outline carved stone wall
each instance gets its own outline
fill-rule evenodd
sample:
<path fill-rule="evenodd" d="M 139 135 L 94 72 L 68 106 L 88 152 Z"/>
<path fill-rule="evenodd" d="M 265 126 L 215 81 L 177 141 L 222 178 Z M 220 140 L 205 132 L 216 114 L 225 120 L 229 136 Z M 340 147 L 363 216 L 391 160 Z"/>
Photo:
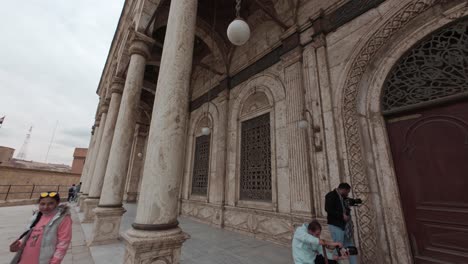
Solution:
<path fill-rule="evenodd" d="M 361 249 L 361 263 L 410 263 L 411 256 L 405 243 L 404 222 L 399 220 L 397 229 L 390 227 L 401 212 L 394 211 L 383 214 L 384 210 L 398 210 L 398 206 L 388 207 L 386 203 L 398 204 L 398 191 L 386 196 L 385 191 L 393 189 L 387 185 L 378 186 L 378 179 L 391 174 L 375 168 L 378 159 L 390 158 L 380 153 L 367 153 L 366 144 L 374 144 L 374 148 L 385 148 L 385 144 L 379 144 L 368 138 L 362 123 L 363 113 L 357 108 L 365 108 L 360 101 L 366 92 L 363 87 L 367 85 L 361 83 L 366 72 L 376 71 L 373 59 L 380 55 L 385 46 L 417 17 L 440 4 L 445 5 L 450 1 L 436 0 L 399 0 L 369 1 L 365 2 L 382 4 L 326 35 L 316 35 L 312 43 L 303 43 L 302 60 L 289 64 L 284 60 L 253 76 L 234 87 L 222 91 L 222 99 L 225 104 L 221 110 L 220 103 L 213 99 L 215 106 L 209 108 L 210 115 L 216 111 L 217 118 L 212 117 L 214 143 L 212 157 L 216 157 L 216 167 L 225 164 L 223 169 L 211 169 L 210 192 L 218 197 L 216 205 L 210 198 L 198 200 L 188 195 L 193 156 L 193 137 L 195 129 L 191 129 L 187 152 L 187 163 L 181 207 L 182 214 L 198 219 L 203 222 L 221 226 L 289 246 L 295 225 L 310 218 L 299 214 L 295 207 L 310 208 L 311 216 L 322 220 L 326 214 L 323 209 L 323 196 L 341 181 L 349 181 L 353 188 L 353 195 L 363 199 L 365 204 L 355 210 L 353 214 L 356 226 L 355 239 Z M 254 116 L 270 112 L 272 131 L 272 204 L 265 205 L 243 203 L 239 197 L 239 180 L 240 124 L 245 118 Z M 310 126 L 304 131 L 291 127 L 299 120 L 301 108 L 307 109 L 311 114 L 304 114 Z M 202 103 L 200 108 L 193 111 L 190 122 L 193 128 L 204 111 L 209 111 Z M 296 153 L 291 145 L 308 150 L 305 160 L 301 155 L 300 164 L 294 162 Z M 296 181 L 291 179 L 291 174 L 302 175 L 306 168 L 305 161 L 310 167 L 310 178 L 302 178 Z M 303 133 L 307 134 L 309 149 L 293 136 Z M 299 207 L 295 202 L 303 200 L 303 195 L 308 195 L 309 203 Z M 214 179 L 219 180 L 218 187 L 214 188 L 212 184 Z M 304 85 L 304 91 L 294 89 L 300 85 Z M 235 62 L 240 70 L 245 63 Z M 420 21 L 413 27 L 422 26 L 424 21 Z M 400 234 L 392 234 L 391 230 L 399 230 Z M 397 254 L 404 251 L 405 256 L 400 258 Z M 225 128 L 224 134 L 216 130 L 221 128 Z M 389 164 L 384 170 L 393 170 Z M 371 99 L 379 102 L 378 96 Z M 381 201 L 391 197 L 392 201 Z M 303 183 L 311 184 L 309 189 Z M 228 153 L 223 157 L 222 150 Z"/>
<path fill-rule="evenodd" d="M 374 199 L 376 190 L 371 183 L 375 179 L 370 179 L 368 171 L 370 170 L 364 148 L 366 140 L 362 137 L 361 122 L 360 118 L 361 114 L 358 110 L 360 102 L 360 83 L 364 75 L 370 68 L 375 57 L 393 36 L 410 23 L 414 19 L 434 6 L 438 4 L 444 4 L 446 1 L 428 0 L 416 0 L 414 1 L 409 1 L 383 23 L 367 39 L 362 45 L 351 63 L 350 69 L 346 76 L 346 80 L 342 92 L 342 106 L 341 111 L 346 150 L 347 166 L 353 188 L 353 193 L 364 200 L 364 204 L 357 209 L 357 232 L 360 245 L 363 249 L 361 257 L 364 263 L 376 263 L 382 258 L 380 250 L 385 246 L 379 244 L 379 229 L 378 225 L 379 215 L 376 213 L 380 211 L 378 200 Z"/>

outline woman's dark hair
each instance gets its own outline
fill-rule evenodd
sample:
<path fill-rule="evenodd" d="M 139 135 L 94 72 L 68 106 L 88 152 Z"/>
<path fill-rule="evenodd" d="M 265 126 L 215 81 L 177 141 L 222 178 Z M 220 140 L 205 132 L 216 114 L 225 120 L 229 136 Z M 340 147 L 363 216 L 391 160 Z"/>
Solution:
<path fill-rule="evenodd" d="M 55 192 L 57 194 L 53 197 L 50 197 L 49 195 L 45 197 L 42 197 L 40 194 L 38 201 L 39 203 L 42 199 L 47 198 L 51 198 L 57 201 L 57 203 L 60 203 L 60 196 L 58 192 Z M 52 192 L 47 192 L 50 194 Z M 55 191 L 51 191 L 53 192 Z"/>
<path fill-rule="evenodd" d="M 313 220 L 313 221 L 309 223 L 308 228 L 309 231 L 314 232 L 318 230 L 322 230 L 321 224 L 316 220 Z"/>
<path fill-rule="evenodd" d="M 39 212 L 38 211 L 37 216 L 33 222 L 31 224 L 28 230 L 21 234 L 19 238 L 17 239 L 20 240 L 30 232 L 34 226 L 38 223 L 42 216 L 42 214 L 43 213 Z"/>

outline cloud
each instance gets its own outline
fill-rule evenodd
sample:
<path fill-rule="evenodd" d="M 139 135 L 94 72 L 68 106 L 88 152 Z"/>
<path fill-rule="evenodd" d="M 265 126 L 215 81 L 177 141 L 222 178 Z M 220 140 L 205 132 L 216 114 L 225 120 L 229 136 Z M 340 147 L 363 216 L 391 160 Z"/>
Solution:
<path fill-rule="evenodd" d="M 47 160 L 50 162 L 71 164 L 74 147 L 87 147 L 98 101 L 96 91 L 118 21 L 124 0 L 87 0 L 73 1 L 51 0 L 47 1 L 31 0 L 25 5 L 17 1 L 6 1 L 0 10 L 0 30 L 3 39 L 0 50 L 0 113 L 0 117 L 6 114 L 6 119 L 0 130 L 0 146 L 15 147 L 17 155 L 22 146 L 29 128 L 33 127 L 27 151 L 27 159 L 44 161 L 56 126 L 55 134 Z M 22 10 L 19 12 L 11 12 L 11 10 Z"/>

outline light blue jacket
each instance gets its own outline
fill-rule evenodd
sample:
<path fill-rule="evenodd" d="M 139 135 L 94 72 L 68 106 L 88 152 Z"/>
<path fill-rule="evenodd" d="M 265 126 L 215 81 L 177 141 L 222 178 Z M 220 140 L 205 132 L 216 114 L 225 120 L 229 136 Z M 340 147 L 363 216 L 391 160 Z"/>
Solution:
<path fill-rule="evenodd" d="M 293 237 L 292 244 L 293 257 L 295 264 L 314 264 L 315 259 L 317 255 L 323 254 L 322 245 L 319 244 L 319 238 L 316 237 L 308 233 L 307 226 L 308 228 L 308 224 L 304 224 L 297 228 L 295 232 Z M 332 255 L 327 251 L 328 258 L 332 260 Z"/>

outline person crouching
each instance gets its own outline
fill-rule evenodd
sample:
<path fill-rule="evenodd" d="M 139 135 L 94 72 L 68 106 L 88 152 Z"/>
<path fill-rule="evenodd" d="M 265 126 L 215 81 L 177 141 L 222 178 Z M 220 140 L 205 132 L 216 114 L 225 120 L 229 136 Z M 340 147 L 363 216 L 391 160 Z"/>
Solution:
<path fill-rule="evenodd" d="M 337 247 L 341 248 L 342 244 L 338 242 L 328 242 L 321 239 L 320 238 L 322 228 L 320 224 L 317 220 L 314 220 L 308 224 L 306 223 L 296 229 L 292 242 L 293 259 L 295 264 L 313 264 L 317 263 L 316 260 L 321 255 L 325 257 L 323 250 L 323 246 L 325 246 L 333 248 Z M 336 260 L 348 258 L 346 256 L 340 257 L 334 255 L 326 250 L 327 258 L 332 260 Z"/>

